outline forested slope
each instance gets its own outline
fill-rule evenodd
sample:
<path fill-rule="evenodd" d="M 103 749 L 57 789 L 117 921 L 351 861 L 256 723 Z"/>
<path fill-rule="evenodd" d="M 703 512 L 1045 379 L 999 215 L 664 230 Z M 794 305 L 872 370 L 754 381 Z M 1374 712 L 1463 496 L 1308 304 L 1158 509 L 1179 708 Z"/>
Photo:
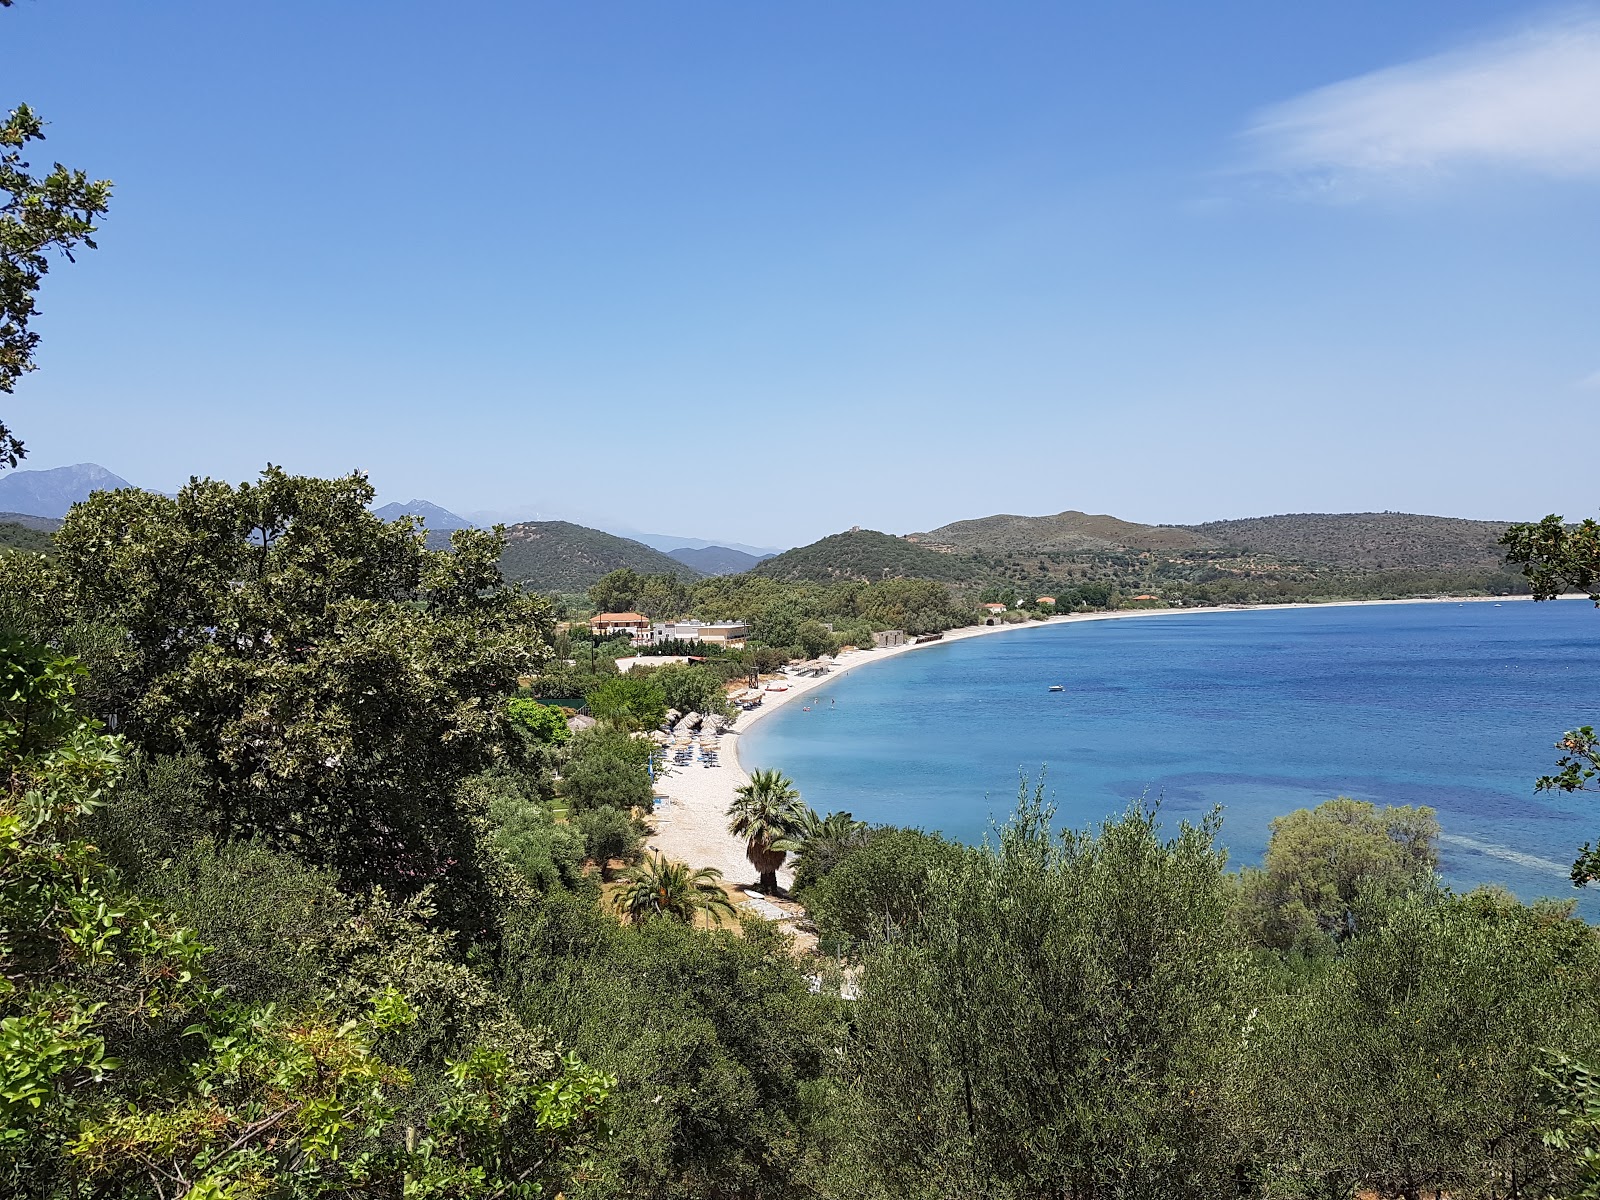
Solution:
<path fill-rule="evenodd" d="M 1214 544 L 1351 570 L 1498 570 L 1503 566 L 1505 552 L 1499 541 L 1509 523 L 1400 513 L 1289 514 L 1170 527 L 1197 535 Z"/>
<path fill-rule="evenodd" d="M 894 578 L 917 578 L 948 582 L 967 582 L 980 577 L 981 569 L 967 557 L 930 550 L 901 538 L 870 530 L 857 529 L 828 536 L 771 558 L 752 569 L 754 574 L 792 582 L 831 582 L 847 580 L 873 581 Z"/>
<path fill-rule="evenodd" d="M 501 570 L 508 580 L 528 585 L 540 591 L 581 592 L 612 571 L 628 567 L 642 574 L 672 574 L 689 581 L 703 574 L 690 566 L 638 542 L 564 521 L 524 522 L 506 528 Z"/>

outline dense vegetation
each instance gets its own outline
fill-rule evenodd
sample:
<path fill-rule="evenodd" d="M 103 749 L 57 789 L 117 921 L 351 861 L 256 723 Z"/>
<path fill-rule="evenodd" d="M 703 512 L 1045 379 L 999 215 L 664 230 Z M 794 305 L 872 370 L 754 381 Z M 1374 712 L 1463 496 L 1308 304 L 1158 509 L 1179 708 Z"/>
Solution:
<path fill-rule="evenodd" d="M 545 592 L 580 593 L 609 572 L 626 567 L 642 573 L 669 574 L 689 581 L 701 575 L 695 568 L 635 541 L 563 521 L 517 523 L 505 529 L 505 546 L 500 565 L 505 579 Z"/>
<path fill-rule="evenodd" d="M 1506 522 L 1478 521 L 1400 513 L 1356 513 L 1348 514 L 1294 514 L 1212 522 L 1185 527 L 1216 545 L 1352 571 L 1382 570 L 1496 572 L 1505 566 L 1500 540 L 1507 528 Z"/>
<path fill-rule="evenodd" d="M 1070 510 L 1050 516 L 1029 517 L 1006 514 L 951 523 L 926 533 L 908 535 L 908 541 L 970 553 L 1065 551 L 1072 552 L 1118 549 L 1174 551 L 1215 547 L 1215 542 L 1179 527 L 1143 525 L 1109 516 Z"/>
<path fill-rule="evenodd" d="M 53 553 L 53 542 L 50 533 L 11 522 L 0 522 L 0 553 L 15 550 L 19 550 L 42 554 Z"/>
<path fill-rule="evenodd" d="M 886 534 L 869 530 L 854 530 L 834 535 L 770 558 L 753 569 L 754 574 L 791 582 L 827 583 L 854 580 L 869 582 L 892 578 L 914 578 L 953 582 L 968 581 L 976 577 L 975 565 L 959 556 L 941 554 Z"/>
<path fill-rule="evenodd" d="M 503 1196 L 780 1198 L 1237 1196 L 1268 1200 L 1595 1195 L 1600 1093 L 1600 938 L 1564 906 L 1439 886 L 1433 814 L 1339 800 L 1279 820 L 1261 869 L 1231 873 L 1216 843 L 1218 820 L 1165 832 L 1140 804 L 1096 831 L 1058 833 L 1040 791 L 1023 792 L 1011 823 L 979 848 L 810 812 L 779 773 L 756 775 L 728 815 L 765 887 L 788 856 L 827 958 L 806 958 L 764 921 L 733 919 L 715 874 L 646 854 L 651 726 L 673 700 L 717 702 L 721 656 L 606 680 L 598 727 L 571 734 L 564 714 L 518 689 L 564 649 L 547 602 L 501 581 L 494 534 L 461 530 L 448 554 L 370 513 L 363 479 L 303 480 L 271 469 L 253 485 L 194 482 L 177 497 L 104 492 L 72 511 L 52 559 L 19 555 L 0 577 L 0 1029 L 0 1188 L 19 1197 Z M 694 582 L 693 604 L 751 608 L 778 643 L 828 609 L 904 618 L 949 602 L 944 585 L 923 581 L 794 585 L 750 575 Z M 620 573 L 603 587 L 623 594 L 647 579 Z"/>

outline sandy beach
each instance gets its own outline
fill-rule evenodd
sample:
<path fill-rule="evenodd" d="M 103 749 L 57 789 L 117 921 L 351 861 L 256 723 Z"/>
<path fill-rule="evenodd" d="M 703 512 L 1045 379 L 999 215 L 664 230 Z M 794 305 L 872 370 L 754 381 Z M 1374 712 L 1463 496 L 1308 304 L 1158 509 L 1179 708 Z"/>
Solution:
<path fill-rule="evenodd" d="M 994 636 L 1071 623 L 1175 615 L 1200 616 L 1246 611 L 1454 602 L 1461 603 L 1532 601 L 1528 596 L 1511 597 L 1465 597 L 1186 608 L 1143 609 L 1066 615 L 1011 625 L 965 627 L 948 631 L 940 641 L 840 654 L 829 674 L 814 678 L 786 679 L 787 691 L 767 692 L 762 707 L 741 714 L 722 739 L 724 750 L 718 767 L 703 767 L 698 758 L 688 767 L 669 767 L 657 778 L 656 795 L 666 797 L 655 813 L 656 832 L 646 843 L 675 861 L 717 868 L 731 885 L 754 886 L 755 874 L 745 857 L 743 844 L 727 832 L 726 810 L 749 777 L 738 752 L 742 734 L 772 712 L 804 699 L 809 693 L 856 668 L 927 648 L 975 637 Z M 778 878 L 785 889 L 792 880 L 789 871 L 781 871 Z M 781 769 L 783 764 L 756 764 Z"/>

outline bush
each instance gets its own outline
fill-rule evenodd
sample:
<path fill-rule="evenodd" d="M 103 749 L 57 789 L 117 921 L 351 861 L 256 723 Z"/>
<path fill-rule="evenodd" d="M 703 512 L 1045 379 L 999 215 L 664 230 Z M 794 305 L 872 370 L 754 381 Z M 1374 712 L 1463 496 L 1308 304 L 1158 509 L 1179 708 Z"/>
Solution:
<path fill-rule="evenodd" d="M 507 702 L 507 712 L 514 723 L 540 742 L 559 745 L 566 742 L 570 736 L 566 714 L 559 708 L 542 704 L 532 698 L 516 697 Z"/>
<path fill-rule="evenodd" d="M 560 781 L 560 794 L 576 812 L 608 805 L 624 810 L 651 805 L 652 789 L 648 766 L 651 749 L 649 743 L 618 731 L 598 728 L 581 732 L 572 738 Z"/>
<path fill-rule="evenodd" d="M 577 814 L 572 820 L 572 825 L 582 838 L 586 853 L 601 869 L 602 877 L 609 880 L 611 871 L 610 861 L 615 859 L 630 863 L 636 856 L 642 837 L 640 829 L 628 813 L 608 804 Z"/>
<path fill-rule="evenodd" d="M 849 955 L 868 942 L 881 939 L 918 922 L 931 895 L 937 873 L 955 867 L 968 851 L 932 833 L 886 826 L 869 832 L 863 845 L 844 856 L 814 882 L 805 884 L 796 876 L 796 899 L 809 910 L 827 952 Z"/>

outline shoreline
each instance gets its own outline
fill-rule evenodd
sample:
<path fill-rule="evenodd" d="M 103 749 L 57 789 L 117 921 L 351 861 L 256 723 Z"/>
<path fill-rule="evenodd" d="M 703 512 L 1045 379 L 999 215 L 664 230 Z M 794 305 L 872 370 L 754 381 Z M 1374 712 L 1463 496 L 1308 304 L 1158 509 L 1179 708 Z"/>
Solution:
<path fill-rule="evenodd" d="M 745 857 L 743 843 L 727 832 L 726 810 L 750 778 L 739 752 L 742 734 L 766 715 L 859 667 L 919 650 L 977 637 L 1086 622 L 1168 616 L 1340 607 L 1379 606 L 1408 604 L 1533 602 L 1531 596 L 1480 596 L 1337 601 L 1124 610 L 1054 616 L 1044 620 L 992 626 L 967 626 L 947 631 L 941 640 L 866 651 L 855 650 L 839 655 L 828 674 L 804 680 L 789 680 L 786 692 L 767 692 L 760 708 L 742 714 L 723 734 L 724 761 L 714 769 L 695 765 L 663 770 L 656 780 L 655 794 L 667 798 L 654 813 L 655 834 L 646 840 L 649 848 L 693 867 L 711 866 L 721 871 L 725 882 L 739 888 L 754 886 L 755 874 Z M 779 884 L 787 891 L 793 875 L 786 869 L 779 872 Z M 1561 598 L 1588 598 L 1580 594 Z"/>

